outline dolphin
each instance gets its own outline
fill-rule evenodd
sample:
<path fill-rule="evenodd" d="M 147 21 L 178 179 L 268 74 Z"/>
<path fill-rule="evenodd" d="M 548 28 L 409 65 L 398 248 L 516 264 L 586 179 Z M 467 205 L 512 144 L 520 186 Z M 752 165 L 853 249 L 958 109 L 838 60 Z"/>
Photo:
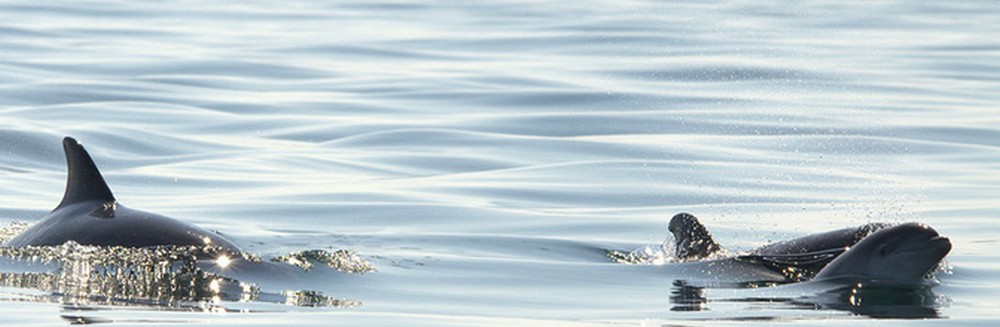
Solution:
<path fill-rule="evenodd" d="M 674 252 L 683 265 L 701 268 L 703 272 L 712 272 L 720 267 L 738 267 L 754 274 L 742 274 L 746 276 L 765 276 L 760 281 L 775 281 L 794 282 L 815 279 L 830 279 L 843 277 L 914 282 L 918 281 L 937 266 L 951 248 L 950 240 L 940 235 L 929 226 L 917 223 L 907 223 L 896 225 L 873 223 L 851 228 L 845 228 L 766 245 L 739 256 L 720 259 L 710 259 L 721 256 L 723 250 L 696 217 L 687 213 L 680 213 L 673 217 L 668 227 L 674 238 Z M 776 280 L 761 270 L 768 270 L 783 277 Z"/>
<path fill-rule="evenodd" d="M 926 225 L 918 223 L 907 223 L 884 228 L 866 237 L 828 264 L 816 275 L 814 279 L 825 279 L 846 277 L 855 278 L 879 279 L 905 282 L 918 281 L 938 266 L 940 261 L 950 252 L 952 245 L 948 238 L 939 235 L 937 231 Z"/>
<path fill-rule="evenodd" d="M 719 253 L 723 249 L 714 240 L 706 227 L 699 222 L 695 216 L 687 213 L 679 213 L 672 218 L 668 226 L 668 230 L 673 234 L 675 242 L 675 256 L 684 261 L 697 260 L 704 259 Z"/>
<path fill-rule="evenodd" d="M 161 246 L 216 246 L 229 253 L 242 253 L 236 244 L 219 234 L 185 222 L 157 214 L 128 208 L 118 202 L 89 154 L 78 141 L 70 137 L 65 137 L 63 143 L 68 172 L 65 193 L 60 203 L 40 221 L 2 245 L 10 247 L 41 246 L 56 246 L 72 241 L 82 245 L 105 246 L 118 246 L 134 248 L 143 248 Z"/>

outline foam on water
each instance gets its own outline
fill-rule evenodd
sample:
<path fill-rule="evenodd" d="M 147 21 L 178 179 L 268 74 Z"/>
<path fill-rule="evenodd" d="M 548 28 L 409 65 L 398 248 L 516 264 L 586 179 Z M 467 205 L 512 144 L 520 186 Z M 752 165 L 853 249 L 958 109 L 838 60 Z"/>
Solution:
<path fill-rule="evenodd" d="M 261 259 L 248 253 L 240 253 L 237 258 L 218 254 L 226 251 L 216 246 L 203 246 L 137 248 L 84 246 L 71 241 L 63 245 L 15 248 L 0 246 L 0 257 L 4 258 L 0 275 L 0 286 L 43 291 L 51 294 L 33 295 L 17 292 L 8 295 L 31 301 L 93 305 L 136 305 L 186 310 L 199 309 L 212 312 L 245 311 L 227 308 L 225 302 L 260 302 L 315 307 L 352 307 L 360 305 L 359 301 L 333 298 L 314 290 L 262 291 L 259 284 L 237 281 L 225 270 L 238 263 L 245 265 L 261 265 Z M 373 271 L 372 265 L 350 251 L 342 250 L 332 253 L 321 250 L 311 250 L 271 259 L 276 262 L 290 262 L 304 270 L 311 270 L 314 262 L 320 262 L 336 270 L 347 273 L 364 273 Z M 27 227 L 23 223 L 14 223 L 0 230 L 0 244 Z M 219 265 L 221 272 L 203 271 L 204 257 L 217 257 L 210 265 Z"/>

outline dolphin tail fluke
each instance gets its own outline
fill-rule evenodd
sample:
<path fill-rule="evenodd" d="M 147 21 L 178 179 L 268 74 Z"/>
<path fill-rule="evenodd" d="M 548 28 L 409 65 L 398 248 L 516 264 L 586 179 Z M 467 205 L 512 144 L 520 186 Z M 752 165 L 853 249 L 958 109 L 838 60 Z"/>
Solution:
<path fill-rule="evenodd" d="M 721 247 L 714 240 L 705 226 L 701 224 L 695 216 L 687 213 L 679 213 L 672 218 L 669 224 L 668 230 L 672 233 L 675 241 L 675 254 L 677 258 L 685 261 L 702 259 L 721 251 Z"/>
<path fill-rule="evenodd" d="M 78 141 L 70 137 L 65 137 L 63 143 L 67 164 L 68 174 L 66 187 L 64 197 L 56 209 L 69 205 L 82 202 L 93 201 L 115 202 L 115 198 L 89 154 Z"/>

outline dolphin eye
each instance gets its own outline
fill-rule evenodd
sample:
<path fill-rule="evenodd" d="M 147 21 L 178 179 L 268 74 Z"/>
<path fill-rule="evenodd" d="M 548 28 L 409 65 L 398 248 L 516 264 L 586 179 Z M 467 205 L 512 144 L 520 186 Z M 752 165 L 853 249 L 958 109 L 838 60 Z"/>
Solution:
<path fill-rule="evenodd" d="M 889 254 L 889 248 L 884 244 L 882 244 L 877 247 L 877 253 L 881 256 L 885 256 Z"/>

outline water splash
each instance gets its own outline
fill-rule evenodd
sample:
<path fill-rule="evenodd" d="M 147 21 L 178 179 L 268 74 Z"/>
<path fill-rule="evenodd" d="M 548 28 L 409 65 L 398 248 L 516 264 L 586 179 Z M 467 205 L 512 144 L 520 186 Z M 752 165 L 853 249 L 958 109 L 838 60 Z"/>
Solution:
<path fill-rule="evenodd" d="M 0 266 L 0 286 L 39 290 L 50 294 L 31 298 L 36 301 L 65 303 L 140 304 L 162 307 L 191 306 L 185 304 L 202 303 L 196 307 L 206 308 L 205 303 L 218 304 L 224 302 L 263 302 L 312 307 L 351 307 L 362 305 L 360 301 L 334 298 L 317 291 L 299 290 L 271 293 L 263 292 L 258 285 L 202 270 L 199 266 L 199 259 L 223 257 L 259 264 L 260 258 L 247 253 L 232 254 L 217 246 L 170 246 L 146 248 L 104 247 L 81 245 L 71 241 L 59 246 L 31 246 L 19 248 L 0 246 L 0 258 L 7 259 Z M 361 273 L 375 270 L 370 264 L 351 251 L 340 250 L 333 253 L 325 251 L 305 251 L 294 254 L 304 262 L 314 259 L 343 272 Z M 0 239 L 5 240 L 25 229 L 27 224 L 15 223 L 0 229 Z M 210 311 L 218 310 L 219 306 L 213 305 Z M 36 271 L 42 265 L 45 271 Z"/>
<path fill-rule="evenodd" d="M 683 262 L 688 261 L 678 257 L 674 246 L 675 242 L 671 234 L 659 245 L 649 245 L 643 246 L 627 253 L 614 250 L 607 250 L 607 256 L 616 263 L 629 264 L 656 265 Z M 724 259 L 734 257 L 732 253 L 724 249 L 720 249 L 706 257 L 695 261 Z"/>
<path fill-rule="evenodd" d="M 0 243 L 6 242 L 8 240 L 19 234 L 25 230 L 29 227 L 29 223 L 16 221 L 12 222 L 6 226 L 0 226 Z"/>
<path fill-rule="evenodd" d="M 666 243 L 656 246 L 652 245 L 648 245 L 641 247 L 629 252 L 624 252 L 612 250 L 607 250 L 607 256 L 617 263 L 629 264 L 660 265 L 670 263 L 681 262 L 674 254 L 673 248 Z"/>
<path fill-rule="evenodd" d="M 297 252 L 282 256 L 272 258 L 271 261 L 285 263 L 299 267 L 306 271 L 310 270 L 314 267 L 313 261 L 319 262 L 339 271 L 354 274 L 359 274 L 376 271 L 373 265 L 368 262 L 352 251 L 342 249 L 331 252 L 324 250 L 309 250 Z"/>

